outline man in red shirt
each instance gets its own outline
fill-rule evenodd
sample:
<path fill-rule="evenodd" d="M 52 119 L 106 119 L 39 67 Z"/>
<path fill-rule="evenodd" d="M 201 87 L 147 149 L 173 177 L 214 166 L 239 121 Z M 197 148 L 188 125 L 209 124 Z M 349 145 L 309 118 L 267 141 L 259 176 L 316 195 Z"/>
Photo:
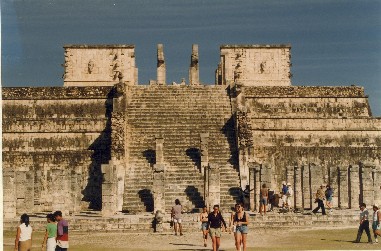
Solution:
<path fill-rule="evenodd" d="M 62 213 L 61 211 L 57 211 L 54 213 L 55 219 L 56 219 L 58 223 L 57 226 L 57 239 L 56 237 L 57 242 L 56 251 L 67 251 L 68 247 L 69 247 L 68 236 L 68 222 L 62 218 Z"/>

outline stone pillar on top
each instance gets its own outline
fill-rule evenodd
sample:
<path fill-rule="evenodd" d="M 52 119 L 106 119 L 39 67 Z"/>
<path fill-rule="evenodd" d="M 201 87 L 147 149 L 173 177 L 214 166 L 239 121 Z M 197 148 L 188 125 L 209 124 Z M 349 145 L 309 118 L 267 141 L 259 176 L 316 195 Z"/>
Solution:
<path fill-rule="evenodd" d="M 340 166 L 339 169 L 339 190 L 338 188 L 339 196 L 339 206 L 341 209 L 345 209 L 349 207 L 348 192 L 348 166 Z"/>
<path fill-rule="evenodd" d="M 155 140 L 156 144 L 156 164 L 154 164 L 153 169 L 153 186 L 154 208 L 154 212 L 158 212 L 159 211 L 163 213 L 165 212 L 165 170 L 164 153 L 163 149 L 164 145 L 164 140 L 161 136 L 157 136 Z"/>
<path fill-rule="evenodd" d="M 163 48 L 163 44 L 158 44 L 157 47 L 157 85 L 166 85 L 166 66 L 165 61 Z"/>
<path fill-rule="evenodd" d="M 359 165 L 355 164 L 357 165 L 351 165 L 350 168 L 350 183 L 349 181 L 350 187 L 350 208 L 354 208 L 357 209 L 359 205 L 360 199 L 360 190 L 359 171 Z"/>
<path fill-rule="evenodd" d="M 198 85 L 200 84 L 199 77 L 199 66 L 198 62 L 199 62 L 198 50 L 198 46 L 197 44 L 193 44 L 192 46 L 192 50 L 191 61 L 189 71 L 189 84 L 192 85 Z"/>
<path fill-rule="evenodd" d="M 208 198 L 207 202 L 207 206 L 210 210 L 214 205 L 220 205 L 221 200 L 220 197 L 221 197 L 220 192 L 220 167 L 216 164 L 209 163 L 208 170 L 208 194 L 207 198 Z"/>

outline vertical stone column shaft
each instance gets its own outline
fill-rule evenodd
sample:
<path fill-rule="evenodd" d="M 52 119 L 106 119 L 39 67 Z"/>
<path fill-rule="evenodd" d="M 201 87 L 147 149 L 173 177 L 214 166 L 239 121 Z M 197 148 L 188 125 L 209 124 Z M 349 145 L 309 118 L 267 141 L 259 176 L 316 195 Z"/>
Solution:
<path fill-rule="evenodd" d="M 374 200 L 374 204 L 376 204 L 380 205 L 381 203 L 381 166 L 374 166 L 373 171 L 373 178 L 374 178 L 373 182 Z"/>
<path fill-rule="evenodd" d="M 220 197 L 221 197 L 220 192 L 220 167 L 216 164 L 211 164 L 210 162 L 208 170 L 209 174 L 209 185 L 208 192 L 209 206 L 211 207 L 214 205 L 220 205 L 221 200 Z"/>
<path fill-rule="evenodd" d="M 157 212 L 158 211 L 165 212 L 165 174 L 164 151 L 164 140 L 162 137 L 158 136 L 156 138 L 156 164 L 154 164 L 153 183 L 153 187 L 154 207 L 154 211 Z"/>
<path fill-rule="evenodd" d="M 205 177 L 205 171 L 208 165 L 209 161 L 208 151 L 208 147 L 209 133 L 201 133 L 200 136 L 200 148 L 201 166 L 201 172 Z"/>
<path fill-rule="evenodd" d="M 166 66 L 165 61 L 163 48 L 163 44 L 158 44 L 157 47 L 157 84 L 160 85 L 165 85 L 166 83 Z"/>
<path fill-rule="evenodd" d="M 258 211 L 259 209 L 260 191 L 261 187 L 260 180 L 260 172 L 261 170 L 259 165 L 257 165 L 254 167 L 254 171 L 255 183 L 254 189 L 255 195 L 254 193 L 255 206 L 255 210 Z"/>
<path fill-rule="evenodd" d="M 256 187 L 255 186 L 255 169 L 254 167 L 250 167 L 249 170 L 249 180 L 250 192 L 250 196 L 249 200 L 250 202 L 250 210 L 253 211 L 255 210 L 255 192 L 252 188 Z"/>
<path fill-rule="evenodd" d="M 308 165 L 303 165 L 301 169 L 302 169 L 302 185 L 303 203 L 303 207 L 311 209 L 312 207 L 312 195 L 310 187 L 310 173 Z"/>
<path fill-rule="evenodd" d="M 294 173 L 295 177 L 294 188 L 295 208 L 300 209 L 303 207 L 302 194 L 302 180 L 301 169 L 297 164 L 294 168 Z"/>
<path fill-rule="evenodd" d="M 161 137 L 156 137 L 156 164 L 163 164 L 164 162 L 164 148 L 163 150 L 164 144 L 164 139 Z"/>
<path fill-rule="evenodd" d="M 198 46 L 197 44 L 193 44 L 192 46 L 192 50 L 191 61 L 189 71 L 189 81 L 190 85 L 199 85 L 199 67 L 198 63 L 199 59 L 198 52 Z"/>
<path fill-rule="evenodd" d="M 364 164 L 362 167 L 362 177 L 363 195 L 362 193 L 363 198 L 363 202 L 369 205 L 373 204 L 374 195 L 374 191 L 372 173 L 372 166 L 368 165 L 369 164 Z"/>
<path fill-rule="evenodd" d="M 359 171 L 359 166 L 357 165 L 352 165 L 350 168 L 350 208 L 355 208 L 357 209 L 359 205 L 360 190 Z"/>
<path fill-rule="evenodd" d="M 342 208 L 348 208 L 349 204 L 348 203 L 348 167 L 346 166 L 340 166 L 339 169 L 339 207 Z"/>

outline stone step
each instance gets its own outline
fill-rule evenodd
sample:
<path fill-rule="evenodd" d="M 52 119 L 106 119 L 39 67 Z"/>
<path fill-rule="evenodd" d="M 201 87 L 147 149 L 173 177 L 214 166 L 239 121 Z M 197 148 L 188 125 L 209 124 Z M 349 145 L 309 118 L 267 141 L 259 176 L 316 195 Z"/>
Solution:
<path fill-rule="evenodd" d="M 250 218 L 249 229 L 255 229 L 259 228 L 274 229 L 325 227 L 335 227 L 354 226 L 358 224 L 358 217 L 357 212 L 344 210 L 340 210 L 330 215 L 325 216 L 319 215 L 299 214 L 291 213 L 285 214 L 269 213 L 265 216 L 248 212 Z M 101 217 L 100 211 L 97 216 L 77 215 L 64 217 L 69 223 L 70 231 L 93 232 L 95 231 L 100 232 L 153 232 L 153 228 L 154 214 L 143 214 L 131 215 L 120 213 L 111 217 Z M 199 213 L 186 213 L 182 215 L 183 222 L 182 225 L 185 233 L 188 232 L 199 231 L 200 227 L 199 217 Z M 40 216 L 30 216 L 30 222 L 35 232 L 45 232 L 46 222 L 45 213 Z M 3 219 L 3 231 L 13 231 L 19 224 L 19 218 L 13 219 Z M 165 212 L 163 220 L 163 227 L 164 231 L 171 231 L 170 214 Z M 227 224 L 230 216 L 230 212 L 224 212 L 223 216 Z"/>

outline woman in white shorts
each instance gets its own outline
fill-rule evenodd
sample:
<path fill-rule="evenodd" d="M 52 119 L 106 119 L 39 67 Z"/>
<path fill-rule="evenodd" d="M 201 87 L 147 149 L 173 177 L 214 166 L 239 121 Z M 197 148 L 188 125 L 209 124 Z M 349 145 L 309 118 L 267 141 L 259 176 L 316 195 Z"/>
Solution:
<path fill-rule="evenodd" d="M 178 230 L 181 236 L 183 235 L 182 230 L 182 224 L 181 226 L 182 220 L 182 206 L 180 203 L 179 199 L 176 199 L 175 201 L 175 205 L 176 206 L 172 207 L 171 217 L 172 216 L 174 224 L 175 235 L 177 235 Z"/>
<path fill-rule="evenodd" d="M 380 210 L 378 205 L 373 205 L 373 219 L 372 228 L 374 235 L 375 241 L 373 242 L 378 243 L 378 241 L 377 237 L 380 236 L 381 236 L 380 223 L 381 225 L 381 210 Z"/>

